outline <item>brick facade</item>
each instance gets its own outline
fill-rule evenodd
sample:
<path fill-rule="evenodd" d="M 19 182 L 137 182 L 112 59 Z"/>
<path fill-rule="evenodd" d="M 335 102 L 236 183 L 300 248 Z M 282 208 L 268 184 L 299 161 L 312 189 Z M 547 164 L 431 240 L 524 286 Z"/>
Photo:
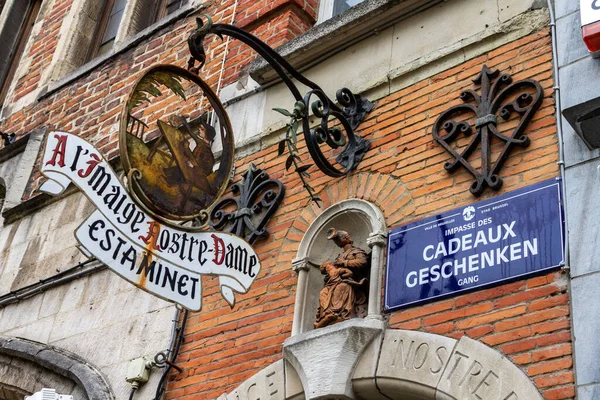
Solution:
<path fill-rule="evenodd" d="M 514 150 L 500 174 L 505 181 L 501 193 L 558 176 L 558 147 L 553 96 L 552 48 L 548 29 L 517 40 L 377 100 L 376 107 L 358 129 L 360 135 L 372 141 L 372 146 L 357 170 L 342 179 L 329 178 L 312 166 L 310 182 L 324 203 L 321 209 L 311 203 L 296 174 L 285 172 L 285 156 L 278 156 L 276 143 L 236 160 L 235 181 L 239 181 L 250 163 L 254 163 L 287 187 L 283 203 L 267 227 L 272 236 L 254 246 L 263 266 L 260 275 L 247 295 L 242 295 L 232 310 L 220 296 L 217 278 L 204 279 L 203 311 L 190 314 L 178 362 L 184 373 L 171 372 L 166 399 L 211 399 L 231 390 L 263 368 L 282 358 L 283 341 L 290 336 L 297 279 L 290 266 L 305 231 L 323 209 L 347 198 L 361 198 L 380 206 L 389 228 L 475 201 L 468 189 L 472 178 L 464 169 L 450 175 L 442 168 L 449 155 L 432 139 L 432 127 L 437 117 L 452 105 L 459 104 L 460 91 L 474 87 L 472 79 L 478 75 L 483 65 L 511 74 L 515 80 L 533 78 L 544 88 L 544 101 L 527 131 L 532 145 Z M 464 335 L 479 340 L 508 356 L 530 376 L 547 400 L 575 398 L 567 276 L 560 271 L 387 314 L 391 328 L 424 331 L 458 338 Z M 66 86 L 7 117 L 0 129 L 21 137 L 40 127 L 74 133 L 94 143 L 109 160 L 118 157 L 118 117 L 135 80 L 149 67 L 157 63 L 185 66 L 188 58 L 186 40 L 196 21 L 190 16 L 175 22 Z M 236 25 L 249 30 L 275 47 L 308 30 L 315 22 L 318 7 L 315 0 L 248 1 L 211 3 L 202 13 L 211 14 L 216 22 L 231 22 L 234 8 Z M 70 0 L 59 0 L 45 16 L 34 43 L 23 56 L 31 62 L 27 74 L 20 78 L 9 102 L 15 102 L 38 87 L 43 71 L 50 63 L 63 19 L 70 7 Z M 234 41 L 229 45 L 223 75 L 221 69 L 226 43 L 214 38 L 201 76 L 214 88 L 234 83 L 254 56 L 249 49 Z M 35 167 L 24 200 L 35 198 L 42 178 Z M 304 141 L 300 141 L 300 157 L 309 160 Z M 513 129 L 516 121 L 508 121 L 503 128 Z M 497 195 L 488 189 L 483 199 Z M 494 158 L 500 151 L 498 145 L 492 149 Z"/>
<path fill-rule="evenodd" d="M 474 199 L 468 190 L 472 177 L 464 170 L 449 175 L 442 167 L 449 155 L 431 138 L 432 127 L 437 117 L 452 105 L 461 103 L 457 96 L 462 90 L 473 87 L 471 80 L 479 74 L 482 64 L 512 74 L 515 80 L 534 78 L 544 87 L 544 101 L 527 131 L 532 141 L 528 148 L 515 150 L 506 163 L 501 175 L 505 180 L 501 193 L 558 176 L 558 157 L 554 107 L 550 36 L 548 30 L 544 30 L 509 44 L 380 99 L 376 107 L 359 129 L 361 135 L 371 140 L 373 145 L 357 171 L 344 178 L 332 179 L 311 167 L 311 184 L 324 202 L 323 209 L 346 198 L 360 198 L 377 204 L 383 211 L 390 228 L 437 212 L 471 203 Z M 186 369 L 185 373 L 172 375 L 168 398 L 213 398 L 231 390 L 264 367 L 281 358 L 282 342 L 290 335 L 296 280 L 290 266 L 304 232 L 321 211 L 310 201 L 295 174 L 284 172 L 285 156 L 277 157 L 277 146 L 271 146 L 236 162 L 237 179 L 251 162 L 262 167 L 272 177 L 283 181 L 287 189 L 283 204 L 269 225 L 272 237 L 256 246 L 264 269 L 251 290 L 230 312 L 220 297 L 216 280 L 209 281 L 203 311 L 190 319 L 180 360 Z M 391 328 L 426 331 L 458 338 L 464 335 L 480 340 L 507 355 L 530 376 L 547 399 L 566 399 L 574 397 L 567 276 L 560 271 L 388 314 Z M 305 145 L 299 148 L 304 159 L 308 158 Z M 497 195 L 488 190 L 483 198 Z M 509 121 L 507 129 L 515 127 Z"/>

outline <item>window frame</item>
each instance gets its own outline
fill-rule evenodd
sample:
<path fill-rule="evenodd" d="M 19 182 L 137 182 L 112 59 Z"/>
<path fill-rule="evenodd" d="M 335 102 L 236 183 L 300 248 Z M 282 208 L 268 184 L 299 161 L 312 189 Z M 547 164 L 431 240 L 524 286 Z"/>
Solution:
<path fill-rule="evenodd" d="M 157 0 L 155 4 L 155 12 L 153 20 L 152 19 L 153 23 L 157 22 L 164 18 L 170 14 L 175 12 L 185 7 L 189 4 L 189 0 Z M 168 10 L 168 6 L 178 1 L 181 2 L 185 1 L 185 4 L 181 5 L 178 9 L 169 13 Z"/>
<path fill-rule="evenodd" d="M 111 48 L 114 46 L 118 38 L 118 29 L 117 31 L 112 39 L 104 41 L 104 37 L 108 29 L 113 10 L 118 0 L 106 0 L 106 2 L 100 18 L 96 25 L 96 28 L 92 42 L 90 43 L 90 47 L 86 60 L 86 63 L 103 54 L 100 51 L 102 47 L 111 40 L 113 41 Z M 126 11 L 129 1 L 126 0 L 123 10 L 123 14 L 118 24 L 119 30 L 123 22 L 123 18 Z"/>
<path fill-rule="evenodd" d="M 332 18 L 337 15 L 342 14 L 340 13 L 334 15 L 335 4 L 337 0 L 320 0 L 319 5 L 317 20 L 316 24 L 322 23 Z M 354 6 L 350 7 L 350 8 L 358 6 L 358 5 L 366 0 L 362 0 Z"/>
<path fill-rule="evenodd" d="M 3 106 L 16 74 L 19 65 L 27 44 L 30 38 L 40 10 L 43 0 L 31 0 L 20 28 L 10 53 L 8 67 L 0 84 L 0 105 Z"/>

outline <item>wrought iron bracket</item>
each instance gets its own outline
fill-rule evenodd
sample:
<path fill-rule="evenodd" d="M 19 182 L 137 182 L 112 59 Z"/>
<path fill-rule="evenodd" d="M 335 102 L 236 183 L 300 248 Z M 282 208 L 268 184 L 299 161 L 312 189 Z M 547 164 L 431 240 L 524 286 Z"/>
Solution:
<path fill-rule="evenodd" d="M 543 89 L 539 83 L 531 78 L 515 82 L 509 74 L 501 74 L 496 70 L 490 70 L 485 64 L 481 72 L 473 82 L 481 86 L 480 95 L 471 89 L 461 93 L 460 97 L 465 104 L 455 106 L 442 113 L 435 123 L 433 129 L 433 138 L 452 155 L 455 160 L 445 163 L 444 168 L 451 173 L 462 165 L 475 179 L 470 188 L 471 194 L 478 196 L 488 187 L 496 191 L 502 187 L 503 181 L 499 174 L 503 164 L 515 146 L 526 147 L 531 143 L 525 131 L 543 100 Z M 503 121 L 508 121 L 516 112 L 518 119 L 518 125 L 507 136 L 498 129 L 499 122 L 497 113 Z M 468 160 L 479 146 L 481 150 L 481 167 L 478 171 Z M 495 161 L 492 161 L 492 138 L 498 139 L 504 144 Z M 466 146 L 460 148 L 457 143 L 461 133 L 466 137 L 472 137 Z M 475 134 L 473 134 L 472 121 L 474 116 Z"/>
<path fill-rule="evenodd" d="M 9 134 L 2 132 L 0 132 L 0 137 L 3 141 L 3 143 L 5 147 L 10 145 L 14 143 L 16 140 L 16 135 L 13 133 Z"/>
<path fill-rule="evenodd" d="M 232 185 L 231 190 L 234 196 L 221 199 L 211 210 L 209 224 L 213 229 L 220 231 L 227 231 L 246 239 L 250 244 L 254 244 L 257 240 L 267 238 L 269 233 L 265 228 L 269 220 L 276 211 L 284 196 L 285 190 L 283 185 L 279 180 L 270 179 L 267 173 L 251 164 L 248 169 L 243 175 L 243 182 Z"/>
<path fill-rule="evenodd" d="M 355 130 L 373 108 L 373 104 L 366 99 L 356 95 L 346 88 L 338 90 L 336 94 L 336 102 L 329 98 L 317 84 L 306 78 L 292 67 L 286 60 L 264 42 L 246 31 L 228 24 L 213 24 L 210 17 L 205 16 L 206 24 L 201 18 L 197 18 L 198 28 L 187 38 L 191 56 L 188 62 L 188 69 L 197 74 L 206 61 L 206 53 L 204 49 L 204 41 L 207 35 L 214 34 L 221 38 L 228 36 L 241 41 L 253 49 L 268 62 L 291 92 L 297 102 L 303 102 L 305 111 L 310 106 L 315 116 L 322 120 L 316 129 L 311 129 L 307 111 L 301 114 L 299 119 L 310 156 L 320 170 L 331 177 L 340 177 L 356 169 L 370 145 L 368 141 L 355 134 Z M 325 142 L 332 150 L 344 146 L 339 154 L 327 156 L 321 147 Z M 309 88 L 308 92 L 303 96 L 293 80 Z M 196 61 L 201 64 L 196 67 Z M 342 129 L 334 127 L 339 125 Z M 335 162 L 331 157 L 336 157 Z"/>

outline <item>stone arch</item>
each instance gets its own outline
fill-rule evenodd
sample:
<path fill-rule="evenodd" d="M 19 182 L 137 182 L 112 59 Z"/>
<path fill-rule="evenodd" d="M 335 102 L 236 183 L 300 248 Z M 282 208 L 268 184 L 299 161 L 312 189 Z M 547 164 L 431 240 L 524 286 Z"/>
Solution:
<path fill-rule="evenodd" d="M 357 398 L 370 399 L 413 400 L 457 400 L 479 398 L 490 400 L 543 400 L 542 396 L 532 380 L 516 365 L 509 359 L 499 352 L 481 342 L 465 336 L 458 340 L 444 336 L 416 331 L 388 329 L 383 332 L 380 344 L 375 341 L 370 345 L 357 365 L 352 378 L 352 387 Z M 374 353 L 379 354 L 377 358 L 370 356 Z"/>
<path fill-rule="evenodd" d="M 383 251 L 387 242 L 387 228 L 383 212 L 373 203 L 359 199 L 347 199 L 330 206 L 314 219 L 306 231 L 299 245 L 296 257 L 293 261 L 293 269 L 298 272 L 298 281 L 292 331 L 293 335 L 311 330 L 314 317 L 318 304 L 318 295 L 322 285 L 322 276 L 317 267 L 323 261 L 334 258 L 337 250 L 326 241 L 326 231 L 332 227 L 350 232 L 353 237 L 355 245 L 366 250 L 372 247 L 371 258 L 370 291 L 368 310 L 368 317 L 381 319 L 381 301 L 380 290 L 382 283 L 383 259 Z"/>
<path fill-rule="evenodd" d="M 69 384 L 73 385 L 73 393 L 77 393 L 79 398 L 99 400 L 116 400 L 108 383 L 97 369 L 75 354 L 59 348 L 21 338 L 6 337 L 0 336 L 0 360 L 4 361 L 6 371 L 17 369 L 21 369 L 27 373 L 18 375 L 25 380 L 29 376 L 41 371 L 40 376 L 55 376 L 52 382 L 65 388 L 69 388 Z M 31 384 L 24 381 L 14 382 L 0 382 L 6 384 L 6 389 L 10 385 L 15 393 L 17 388 L 22 391 L 30 392 L 41 390 L 42 387 L 37 387 L 42 382 L 35 382 L 37 386 Z"/>
<path fill-rule="evenodd" d="M 229 394 L 222 394 L 217 400 L 250 400 L 258 398 L 270 398 L 280 400 L 317 400 L 326 399 L 367 400 L 459 400 L 481 398 L 488 400 L 544 400 L 534 383 L 521 369 L 505 356 L 483 343 L 464 336 L 460 340 L 426 332 L 387 329 L 381 324 L 379 329 L 373 320 L 350 320 L 336 325 L 301 334 L 287 340 L 284 345 L 283 358 L 254 375 Z M 334 358 L 323 355 L 338 354 Z M 339 350 L 331 353 L 331 348 Z"/>

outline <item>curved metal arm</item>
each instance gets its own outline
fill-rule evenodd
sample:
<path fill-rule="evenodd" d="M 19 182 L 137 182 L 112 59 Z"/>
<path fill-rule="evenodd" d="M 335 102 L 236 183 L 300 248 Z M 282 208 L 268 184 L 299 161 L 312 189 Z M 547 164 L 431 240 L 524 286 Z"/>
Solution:
<path fill-rule="evenodd" d="M 209 33 L 221 37 L 228 36 L 241 41 L 253 49 L 268 62 L 291 92 L 297 102 L 303 102 L 307 111 L 309 104 L 316 117 L 321 118 L 321 125 L 316 129 L 311 131 L 306 111 L 301 116 L 303 134 L 311 157 L 319 169 L 329 176 L 336 177 L 342 176 L 355 169 L 370 146 L 369 142 L 358 136 L 353 132 L 373 106 L 368 100 L 354 94 L 350 90 L 345 88 L 338 90 L 336 97 L 338 104 L 330 99 L 318 85 L 305 77 L 293 68 L 283 57 L 265 43 L 250 33 L 229 24 L 214 24 L 210 18 L 206 16 L 206 25 L 201 18 L 197 18 L 198 29 L 194 31 L 188 39 L 191 57 L 188 63 L 188 69 L 197 74 L 206 61 L 206 53 L 204 49 L 204 40 Z M 343 170 L 337 168 L 322 151 L 321 147 L 324 143 L 333 148 L 345 146 L 343 150 L 336 159 L 337 163 L 343 166 Z M 304 97 L 293 80 L 306 86 L 310 89 Z M 340 129 L 330 128 L 332 119 L 339 121 Z M 310 104 L 312 95 L 316 97 L 316 101 Z M 200 62 L 200 67 L 195 67 L 196 61 Z M 345 132 L 345 139 L 339 136 Z"/>

